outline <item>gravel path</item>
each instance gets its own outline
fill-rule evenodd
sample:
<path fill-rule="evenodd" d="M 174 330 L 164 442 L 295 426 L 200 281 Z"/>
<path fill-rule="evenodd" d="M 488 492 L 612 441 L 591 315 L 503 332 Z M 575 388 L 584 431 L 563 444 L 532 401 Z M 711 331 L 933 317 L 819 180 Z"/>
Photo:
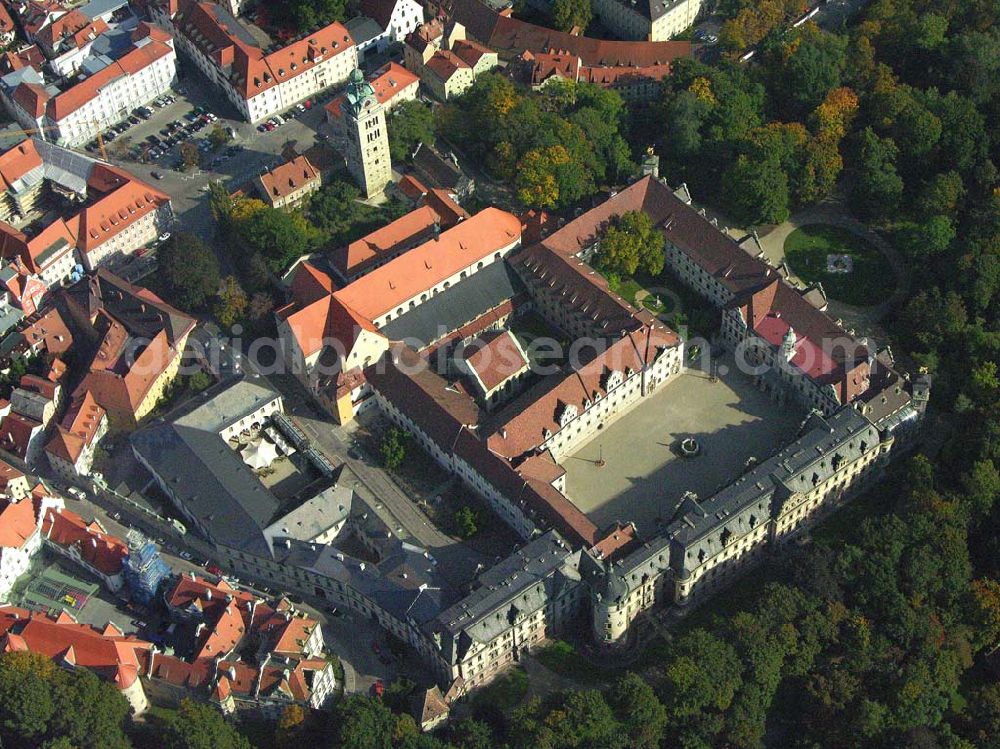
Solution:
<path fill-rule="evenodd" d="M 910 287 L 910 275 L 904 260 L 890 243 L 859 221 L 847 214 L 841 201 L 837 199 L 828 199 L 815 206 L 794 214 L 789 220 L 759 238 L 766 257 L 775 267 L 785 261 L 784 248 L 785 240 L 797 228 L 812 224 L 827 224 L 845 229 L 867 241 L 885 257 L 896 277 L 896 287 L 893 293 L 878 304 L 868 307 L 860 307 L 844 303 L 834 299 L 829 300 L 829 312 L 833 317 L 841 319 L 847 328 L 854 329 L 857 334 L 885 337 L 879 324 L 891 310 L 899 307 L 908 298 Z M 794 268 L 789 267 L 792 273 L 794 278 Z"/>

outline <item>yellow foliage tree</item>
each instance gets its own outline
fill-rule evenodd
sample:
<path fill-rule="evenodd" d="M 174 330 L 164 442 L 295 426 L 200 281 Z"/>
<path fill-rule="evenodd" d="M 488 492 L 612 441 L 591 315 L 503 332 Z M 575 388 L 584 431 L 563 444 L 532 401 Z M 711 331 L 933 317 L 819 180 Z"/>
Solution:
<path fill-rule="evenodd" d="M 518 172 L 517 177 L 518 197 L 524 203 L 533 207 L 554 208 L 559 200 L 559 189 L 556 173 L 557 168 L 570 162 L 570 157 L 567 149 L 560 144 L 541 149 L 534 149 L 526 153 L 517 166 Z"/>
<path fill-rule="evenodd" d="M 237 225 L 248 219 L 255 214 L 268 208 L 263 201 L 253 198 L 238 198 L 233 202 L 232 211 L 230 218 Z"/>
<path fill-rule="evenodd" d="M 816 109 L 814 114 L 818 132 L 839 141 L 845 135 L 859 108 L 859 100 L 854 91 L 846 87 L 841 87 L 830 90 L 823 102 Z"/>
<path fill-rule="evenodd" d="M 691 84 L 688 90 L 700 100 L 713 105 L 717 103 L 716 98 L 712 90 L 711 82 L 707 77 L 699 76 Z"/>

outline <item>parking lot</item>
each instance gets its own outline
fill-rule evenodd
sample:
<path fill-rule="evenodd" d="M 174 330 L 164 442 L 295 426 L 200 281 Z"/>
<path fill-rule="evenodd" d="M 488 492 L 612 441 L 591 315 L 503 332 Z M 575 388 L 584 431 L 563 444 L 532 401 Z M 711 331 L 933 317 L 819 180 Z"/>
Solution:
<path fill-rule="evenodd" d="M 222 180 L 232 191 L 283 160 L 282 152 L 288 145 L 300 153 L 327 137 L 316 133 L 325 119 L 323 105 L 339 93 L 339 89 L 329 89 L 296 117 L 270 130 L 264 129 L 240 119 L 237 110 L 200 74 L 188 70 L 172 93 L 175 100 L 163 107 L 155 108 L 152 117 L 133 126 L 109 145 L 108 154 L 111 162 L 117 164 L 171 196 L 173 210 L 177 219 L 174 230 L 192 232 L 205 241 L 212 241 L 215 229 L 207 197 L 209 181 Z M 182 172 L 175 168 L 180 155 L 176 144 L 168 155 L 150 164 L 133 159 L 129 152 L 139 144 L 177 120 L 185 121 L 185 115 L 199 106 L 212 111 L 220 126 L 234 133 L 231 142 L 213 153 L 197 168 Z M 121 271 L 132 279 L 141 278 L 156 268 L 133 261 L 135 266 Z M 189 140 L 195 143 L 205 139 L 213 128 L 205 127 Z"/>

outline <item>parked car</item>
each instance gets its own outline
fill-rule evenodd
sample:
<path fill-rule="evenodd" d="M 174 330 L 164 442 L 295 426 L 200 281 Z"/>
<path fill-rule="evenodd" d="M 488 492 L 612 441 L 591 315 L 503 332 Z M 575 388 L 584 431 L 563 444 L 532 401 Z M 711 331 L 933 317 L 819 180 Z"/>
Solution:
<path fill-rule="evenodd" d="M 213 575 L 220 576 L 223 574 L 223 570 L 214 564 L 208 563 L 205 566 L 206 571 Z"/>
<path fill-rule="evenodd" d="M 189 552 L 182 550 L 179 552 L 179 556 L 184 559 L 188 561 L 192 560 L 192 556 Z"/>
<path fill-rule="evenodd" d="M 381 698 L 383 696 L 385 688 L 382 680 L 377 680 L 372 686 L 372 692 L 373 696 Z"/>
<path fill-rule="evenodd" d="M 164 178 L 164 175 L 158 171 L 151 171 L 151 175 L 154 179 L 161 180 Z"/>
<path fill-rule="evenodd" d="M 171 232 L 165 232 L 161 234 L 160 234 L 158 238 L 159 242 L 164 242 L 168 240 L 171 236 Z"/>

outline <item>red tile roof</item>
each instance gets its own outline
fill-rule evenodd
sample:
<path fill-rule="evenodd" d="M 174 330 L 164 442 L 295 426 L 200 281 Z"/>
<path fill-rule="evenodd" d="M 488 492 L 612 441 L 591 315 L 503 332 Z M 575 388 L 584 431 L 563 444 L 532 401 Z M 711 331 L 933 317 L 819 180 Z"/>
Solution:
<path fill-rule="evenodd" d="M 152 655 L 151 677 L 161 680 L 178 687 L 197 689 L 207 686 L 213 676 L 215 669 L 214 659 L 202 659 L 189 663 L 177 657 L 157 652 Z"/>
<path fill-rule="evenodd" d="M 435 224 L 440 225 L 441 216 L 430 207 L 424 206 L 411 211 L 392 222 L 353 242 L 346 246 L 337 248 L 331 255 L 331 263 L 345 278 L 363 271 L 368 267 L 380 263 L 404 250 L 432 237 Z"/>
<path fill-rule="evenodd" d="M 30 272 L 37 273 L 63 257 L 67 252 L 71 252 L 78 242 L 74 228 L 78 222 L 72 218 L 68 222 L 61 218 L 56 218 L 30 239 L 20 231 L 5 223 L 0 221 L 0 257 L 13 260 L 19 258 Z M 53 250 L 60 244 L 64 246 L 58 251 Z M 40 259 L 44 253 L 46 258 Z"/>
<path fill-rule="evenodd" d="M 8 413 L 0 423 L 0 448 L 4 449 L 22 459 L 26 456 L 30 441 L 33 436 L 42 430 L 42 424 L 16 413 Z"/>
<path fill-rule="evenodd" d="M 33 347 L 40 342 L 45 351 L 53 355 L 59 355 L 70 349 L 73 343 L 72 335 L 61 314 L 56 307 L 52 307 L 40 315 L 29 319 L 27 326 L 23 328 L 21 332 L 29 346 Z"/>
<path fill-rule="evenodd" d="M 447 228 L 456 224 L 460 221 L 469 218 L 470 214 L 456 202 L 448 191 L 440 188 L 432 188 L 423 195 L 422 203 L 434 209 L 441 218 L 442 227 Z"/>
<path fill-rule="evenodd" d="M 132 33 L 131 40 L 135 42 L 147 37 L 153 40 L 166 43 L 172 40 L 171 34 L 166 30 L 158 25 L 144 21 L 142 21 Z"/>
<path fill-rule="evenodd" d="M 549 377 L 503 408 L 497 415 L 498 425 L 488 439 L 489 448 L 500 455 L 512 460 L 517 460 L 533 451 L 547 439 L 561 430 L 560 420 L 565 410 L 572 407 L 580 416 L 598 398 L 606 397 L 609 391 L 605 377 L 612 371 L 637 373 L 653 363 L 663 349 L 676 346 L 679 340 L 676 334 L 661 327 L 651 327 L 624 335 L 599 352 L 580 352 L 592 357 L 577 369 L 562 377 Z"/>
<path fill-rule="evenodd" d="M 0 58 L 0 69 L 5 73 L 12 72 L 27 67 L 31 67 L 40 72 L 41 72 L 47 61 L 44 55 L 38 47 L 34 44 L 21 49 L 16 52 L 5 52 Z"/>
<path fill-rule="evenodd" d="M 478 0 L 452 0 L 452 9 L 456 19 L 464 25 L 470 35 L 492 49 L 501 50 L 544 52 L 555 50 L 578 56 L 585 65 L 599 66 L 646 67 L 671 63 L 675 59 L 693 57 L 695 45 L 684 41 L 613 41 L 573 35 L 539 26 L 511 17 L 501 15 Z"/>
<path fill-rule="evenodd" d="M 406 44 L 414 48 L 419 52 L 423 52 L 429 46 L 434 42 L 442 37 L 444 32 L 444 27 L 441 21 L 436 18 L 421 25 L 406 37 Z"/>
<path fill-rule="evenodd" d="M 184 574 L 178 578 L 166 598 L 167 605 L 184 611 L 193 605 L 208 615 L 220 613 L 221 607 L 225 605 L 227 596 L 231 596 L 246 605 L 255 598 L 246 591 L 235 589 L 222 578 L 213 581 L 203 577 Z"/>
<path fill-rule="evenodd" d="M 434 73 L 441 81 L 447 81 L 460 70 L 472 68 L 471 66 L 455 53 L 449 50 L 439 50 L 433 54 L 424 67 Z"/>
<path fill-rule="evenodd" d="M 12 17 L 4 4 L 0 4 L 0 31 L 10 33 L 16 32 L 15 25 Z"/>
<path fill-rule="evenodd" d="M 0 492 L 7 493 L 8 487 L 12 481 L 16 481 L 20 479 L 25 478 L 25 474 L 20 470 L 6 461 L 0 460 Z"/>
<path fill-rule="evenodd" d="M 42 167 L 42 160 L 32 140 L 25 140 L 6 151 L 0 154 L 0 179 L 2 179 L 2 188 L 7 189 L 31 170 Z"/>
<path fill-rule="evenodd" d="M 99 17 L 93 21 L 78 9 L 74 9 L 61 16 L 39 31 L 35 38 L 37 43 L 52 52 L 58 53 L 62 51 L 57 49 L 57 45 L 69 38 L 73 38 L 74 42 L 73 46 L 78 48 L 82 46 L 108 30 L 107 24 Z"/>
<path fill-rule="evenodd" d="M 419 77 L 396 63 L 390 62 L 374 73 L 368 80 L 373 89 L 377 101 L 384 106 L 390 105 L 393 99 L 401 93 L 411 87 L 416 88 L 419 84 Z M 342 107 L 345 97 L 342 95 L 335 98 L 325 106 L 329 122 L 339 119 L 343 112 Z"/>
<path fill-rule="evenodd" d="M 414 176 L 409 174 L 402 177 L 396 186 L 405 196 L 414 201 L 419 199 L 428 192 L 428 188 Z"/>
<path fill-rule="evenodd" d="M 402 91 L 414 85 L 419 85 L 419 77 L 401 65 L 391 62 L 378 70 L 370 80 L 373 90 L 378 101 L 384 105 Z"/>
<path fill-rule="evenodd" d="M 99 90 L 111 81 L 122 76 L 133 75 L 162 58 L 173 53 L 173 49 L 163 42 L 154 40 L 149 43 L 133 49 L 117 60 L 49 100 L 46 111 L 51 120 L 61 121 L 98 95 Z"/>
<path fill-rule="evenodd" d="M 162 329 L 157 332 L 143 349 L 137 353 L 130 351 L 131 362 L 127 362 L 122 358 L 128 339 L 128 333 L 120 323 L 111 322 L 101 345 L 90 366 L 90 370 L 74 392 L 74 398 L 82 397 L 89 390 L 94 399 L 108 414 L 112 422 L 134 420 L 136 412 L 154 383 L 181 353 L 170 346 L 166 331 Z"/>
<path fill-rule="evenodd" d="M 457 40 L 452 46 L 452 51 L 470 67 L 475 67 L 478 62 L 485 56 L 491 54 L 495 54 L 492 50 L 470 39 Z"/>
<path fill-rule="evenodd" d="M 606 87 L 636 83 L 645 83 L 651 81 L 661 81 L 672 73 L 670 64 L 661 64 L 641 67 L 615 66 L 584 66 L 579 69 L 580 76 L 579 80 Z"/>
<path fill-rule="evenodd" d="M 78 515 L 67 509 L 48 509 L 43 520 L 43 532 L 50 541 L 65 548 L 75 548 L 86 563 L 105 574 L 110 575 L 118 574 L 128 553 L 127 545 L 119 539 L 109 535 L 95 522 L 87 523 Z"/>
<path fill-rule="evenodd" d="M 276 167 L 260 176 L 260 180 L 265 193 L 271 201 L 285 197 L 298 191 L 320 178 L 319 173 L 306 157 L 301 155 Z"/>
<path fill-rule="evenodd" d="M 5 499 L 0 499 L 0 548 L 21 548 L 29 538 L 33 536 L 37 529 L 37 515 L 35 506 L 30 498 L 24 498 L 16 502 Z"/>
<path fill-rule="evenodd" d="M 486 392 L 492 391 L 514 376 L 518 375 L 529 366 L 525 353 L 511 332 L 505 330 L 488 334 L 472 341 L 461 350 L 461 357 L 474 373 Z"/>
<path fill-rule="evenodd" d="M 22 82 L 16 87 L 12 98 L 17 105 L 35 119 L 40 119 L 45 113 L 50 96 L 42 85 L 28 82 Z"/>
<path fill-rule="evenodd" d="M 229 28 L 230 20 L 217 4 L 206 2 L 188 3 L 174 22 L 177 29 L 188 37 L 207 56 L 221 67 L 231 66 L 231 82 L 245 99 L 249 99 L 283 82 L 304 74 L 320 62 L 353 47 L 354 43 L 345 27 L 336 21 L 270 54 L 242 39 L 238 32 Z"/>
<path fill-rule="evenodd" d="M 88 252 L 111 239 L 150 213 L 169 203 L 170 199 L 166 194 L 114 167 L 98 163 L 94 166 L 88 184 L 106 194 L 85 208 L 80 214 L 80 225 L 78 245 L 82 251 Z"/>
<path fill-rule="evenodd" d="M 140 666 L 151 648 L 151 644 L 133 636 L 105 635 L 102 631 L 88 625 L 76 623 L 69 615 L 52 616 L 6 606 L 0 608 L 0 631 L 5 649 L 26 649 L 56 659 L 63 659 L 77 667 L 87 668 L 119 689 L 125 689 L 131 686 L 138 676 Z"/>
<path fill-rule="evenodd" d="M 333 294 L 341 303 L 368 321 L 374 320 L 463 270 L 492 257 L 495 253 L 520 240 L 521 224 L 516 216 L 494 207 L 489 207 L 443 232 L 439 236 L 405 253 Z"/>
<path fill-rule="evenodd" d="M 88 391 L 72 404 L 46 448 L 47 452 L 74 464 L 85 448 L 91 443 L 102 423 L 106 418 L 106 412 L 95 400 L 92 394 Z"/>

